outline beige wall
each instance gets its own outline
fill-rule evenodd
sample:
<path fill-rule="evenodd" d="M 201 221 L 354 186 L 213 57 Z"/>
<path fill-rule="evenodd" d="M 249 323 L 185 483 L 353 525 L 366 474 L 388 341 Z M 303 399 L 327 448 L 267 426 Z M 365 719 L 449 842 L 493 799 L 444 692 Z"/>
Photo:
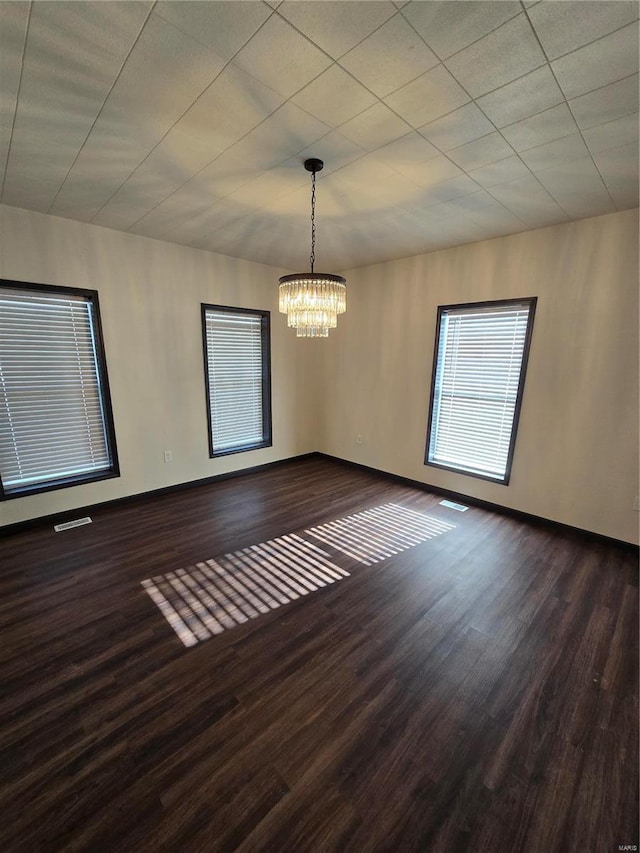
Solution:
<path fill-rule="evenodd" d="M 319 451 L 625 541 L 638 542 L 638 513 L 632 510 L 638 487 L 638 211 L 627 211 L 368 267 L 348 272 L 348 311 L 326 345 L 322 360 L 324 399 L 319 425 Z M 510 486 L 505 486 L 423 465 L 424 457 L 437 305 L 527 296 L 539 296 Z"/>
<path fill-rule="evenodd" d="M 0 207 L 0 278 L 95 288 L 99 293 L 122 477 L 0 503 L 0 526 L 318 450 L 410 478 L 627 541 L 638 542 L 638 514 L 631 509 L 638 490 L 638 305 L 637 210 L 619 213 L 355 270 L 348 273 L 348 311 L 327 341 L 298 341 L 277 310 L 277 279 L 282 270 L 14 208 Z M 507 487 L 423 465 L 437 308 L 438 304 L 538 295 L 534 333 L 511 482 Z M 274 447 L 212 460 L 208 457 L 200 320 L 200 302 L 271 309 Z M 163 450 L 172 449 L 174 462 L 164 464 Z"/>
<path fill-rule="evenodd" d="M 277 277 L 288 271 L 5 206 L 0 207 L 0 278 L 88 288 L 98 290 L 122 477 L 0 503 L 0 525 L 12 523 L 297 455 L 316 449 L 314 397 L 308 378 L 318 348 L 301 346 L 277 306 Z M 273 433 L 273 447 L 214 459 L 209 459 L 204 385 L 200 302 L 271 310 Z M 173 463 L 164 463 L 164 449 L 173 450 Z"/>

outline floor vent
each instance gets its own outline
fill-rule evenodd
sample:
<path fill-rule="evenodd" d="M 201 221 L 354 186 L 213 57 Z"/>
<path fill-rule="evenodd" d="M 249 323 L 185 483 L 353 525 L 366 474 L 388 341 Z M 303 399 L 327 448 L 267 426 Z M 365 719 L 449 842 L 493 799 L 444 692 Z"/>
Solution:
<path fill-rule="evenodd" d="M 55 532 L 60 532 L 68 530 L 77 527 L 92 523 L 92 519 L 89 517 L 86 517 L 55 525 L 54 526 Z"/>
<path fill-rule="evenodd" d="M 464 505 L 447 500 L 442 500 L 439 504 L 449 508 L 458 511 L 462 512 L 466 511 L 470 508 Z"/>

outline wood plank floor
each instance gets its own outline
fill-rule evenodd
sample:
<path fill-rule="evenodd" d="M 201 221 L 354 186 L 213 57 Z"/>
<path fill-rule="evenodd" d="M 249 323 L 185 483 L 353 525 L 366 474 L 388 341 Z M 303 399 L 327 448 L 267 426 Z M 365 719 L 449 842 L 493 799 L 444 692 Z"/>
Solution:
<path fill-rule="evenodd" d="M 56 535 L 49 524 L 0 541 L 0 620 L 2 684 L 0 703 L 0 848 L 4 851 L 307 851 L 506 851 L 603 853 L 638 843 L 638 556 L 624 549 L 473 508 L 462 514 L 440 506 L 437 497 L 322 459 L 308 459 L 237 479 L 93 513 L 94 524 Z M 142 580 L 391 502 L 456 527 L 369 567 L 324 543 L 332 561 L 351 576 L 187 649 L 140 585 Z"/>

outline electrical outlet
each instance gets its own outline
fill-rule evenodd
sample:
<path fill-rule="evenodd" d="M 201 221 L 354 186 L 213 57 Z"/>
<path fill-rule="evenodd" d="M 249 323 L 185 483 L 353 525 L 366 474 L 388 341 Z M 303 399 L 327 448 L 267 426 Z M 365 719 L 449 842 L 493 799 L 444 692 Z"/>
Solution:
<path fill-rule="evenodd" d="M 363 437 L 361 434 L 357 434 L 356 439 L 356 443 L 359 444 L 363 444 Z"/>
<path fill-rule="evenodd" d="M 171 450 L 165 450 L 164 453 L 164 462 L 167 463 L 172 462 L 173 458 Z"/>
<path fill-rule="evenodd" d="M 634 500 L 633 509 L 636 511 L 640 511 L 640 496 L 636 496 Z"/>

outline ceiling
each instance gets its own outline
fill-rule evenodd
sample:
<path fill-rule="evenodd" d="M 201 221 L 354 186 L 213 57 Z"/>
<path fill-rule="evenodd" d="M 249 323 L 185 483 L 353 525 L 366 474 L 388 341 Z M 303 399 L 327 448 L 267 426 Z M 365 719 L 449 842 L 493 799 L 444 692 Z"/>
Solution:
<path fill-rule="evenodd" d="M 309 251 L 310 177 L 301 164 L 310 155 L 326 161 L 318 180 L 316 269 L 334 271 L 638 206 L 638 3 L 613 0 L 568 2 L 431 2 L 298 2 L 0 2 L 0 170 L 2 203 L 292 269 L 307 269 Z"/>

